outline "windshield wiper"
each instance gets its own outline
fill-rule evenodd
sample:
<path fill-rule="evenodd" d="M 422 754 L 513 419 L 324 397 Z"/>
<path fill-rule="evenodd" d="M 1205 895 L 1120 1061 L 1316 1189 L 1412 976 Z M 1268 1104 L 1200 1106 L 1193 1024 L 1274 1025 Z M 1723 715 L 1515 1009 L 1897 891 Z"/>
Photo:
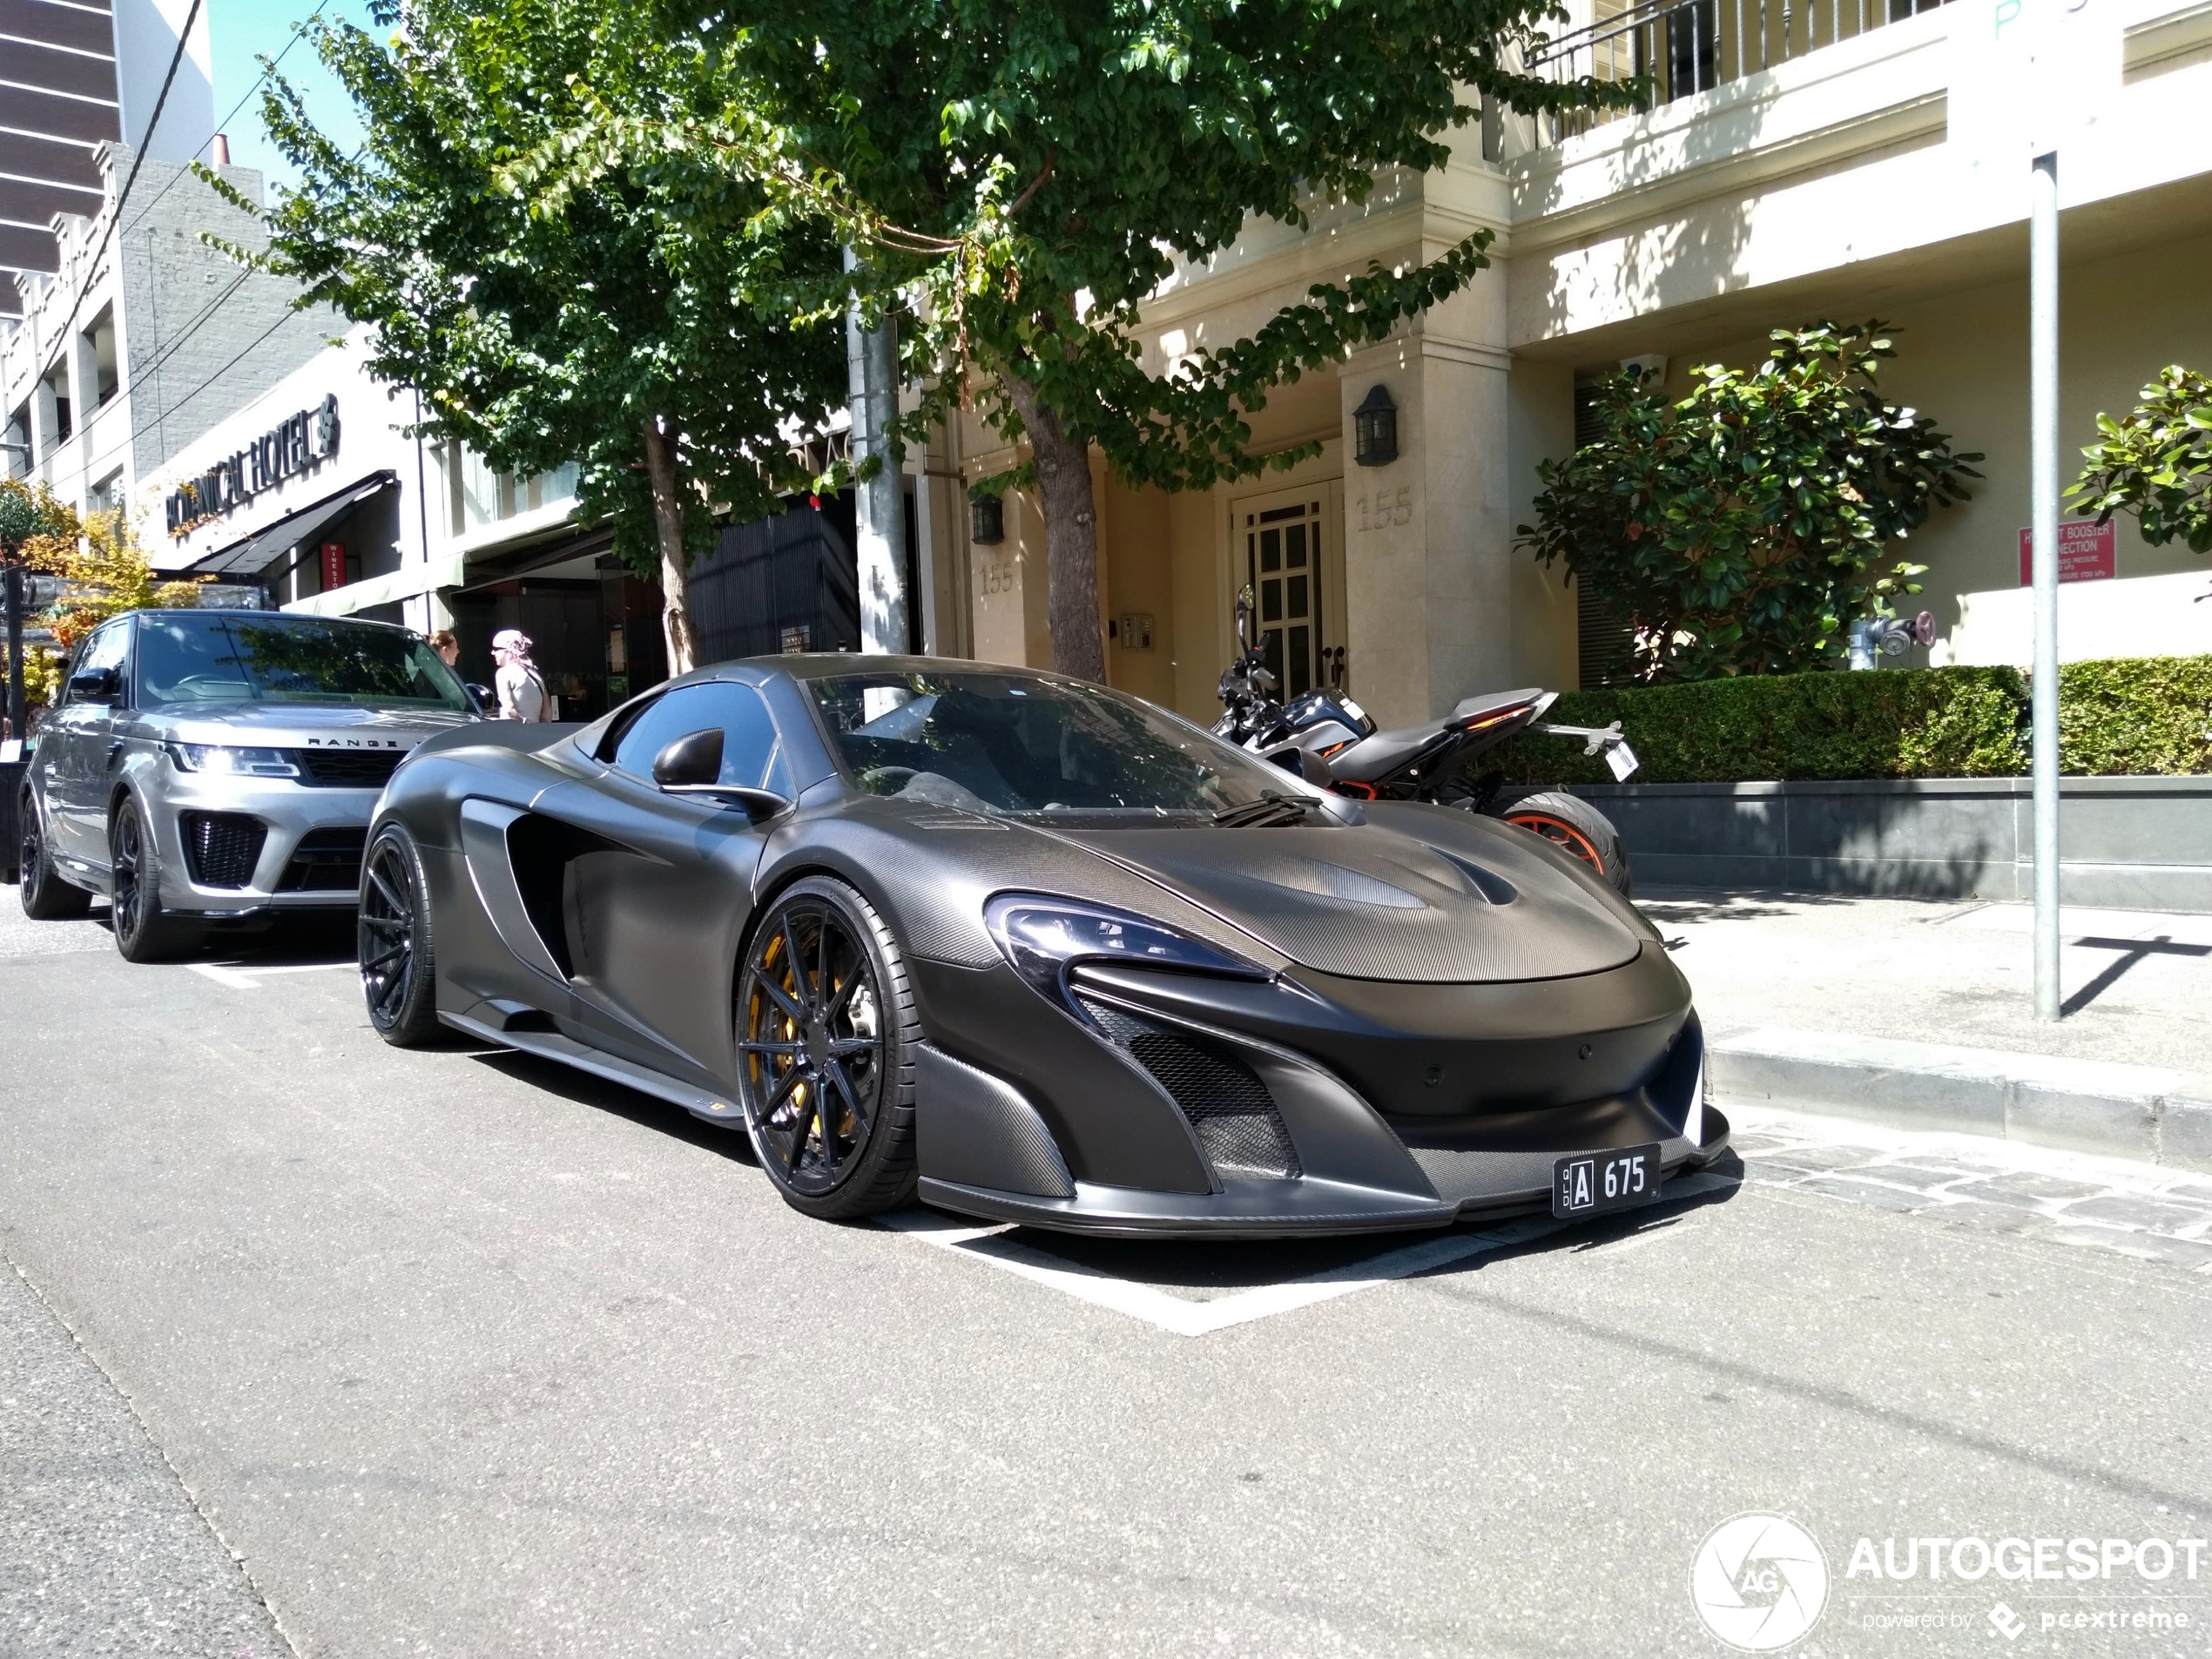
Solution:
<path fill-rule="evenodd" d="M 1211 823 L 1224 827 L 1267 827 L 1305 822 L 1309 809 L 1305 802 L 1274 791 L 1264 791 L 1258 799 L 1226 807 L 1212 814 Z"/>

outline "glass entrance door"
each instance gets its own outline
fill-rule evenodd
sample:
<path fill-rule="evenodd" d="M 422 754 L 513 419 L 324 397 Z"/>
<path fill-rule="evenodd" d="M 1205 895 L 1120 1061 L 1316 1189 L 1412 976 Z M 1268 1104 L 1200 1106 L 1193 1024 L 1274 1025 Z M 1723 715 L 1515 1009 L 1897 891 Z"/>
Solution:
<path fill-rule="evenodd" d="M 1258 640 L 1266 665 L 1278 678 L 1278 696 L 1285 701 L 1315 686 L 1341 682 L 1342 650 L 1332 652 L 1324 641 L 1322 609 L 1323 504 L 1318 495 L 1305 500 L 1240 513 L 1247 544 L 1247 578 L 1253 590 Z"/>

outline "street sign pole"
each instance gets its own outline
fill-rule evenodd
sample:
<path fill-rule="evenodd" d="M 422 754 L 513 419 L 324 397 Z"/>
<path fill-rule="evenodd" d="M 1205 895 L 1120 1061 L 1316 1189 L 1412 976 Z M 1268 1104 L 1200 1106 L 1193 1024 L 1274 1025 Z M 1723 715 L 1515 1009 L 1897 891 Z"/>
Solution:
<path fill-rule="evenodd" d="M 2058 624 L 2060 481 L 2059 476 L 2059 301 L 2057 155 L 2054 150 L 2036 156 L 2033 163 L 2030 254 L 2032 563 L 2034 627 L 2032 693 L 2032 781 L 2033 848 L 2034 999 L 2037 1019 L 2054 1022 L 2061 1017 Z"/>

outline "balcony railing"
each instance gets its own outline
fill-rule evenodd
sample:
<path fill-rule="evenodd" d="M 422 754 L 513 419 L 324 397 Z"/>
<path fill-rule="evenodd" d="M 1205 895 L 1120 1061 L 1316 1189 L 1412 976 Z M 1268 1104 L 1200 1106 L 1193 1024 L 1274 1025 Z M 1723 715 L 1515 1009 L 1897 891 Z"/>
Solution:
<path fill-rule="evenodd" d="M 1645 81 L 1654 107 L 1701 92 L 1939 6 L 1944 0 L 1640 0 L 1540 47 L 1527 59 L 1527 72 L 1561 83 L 1588 77 L 1608 82 Z M 1550 144 L 1621 117 L 1625 111 L 1576 111 L 1538 119 L 1539 143 Z"/>

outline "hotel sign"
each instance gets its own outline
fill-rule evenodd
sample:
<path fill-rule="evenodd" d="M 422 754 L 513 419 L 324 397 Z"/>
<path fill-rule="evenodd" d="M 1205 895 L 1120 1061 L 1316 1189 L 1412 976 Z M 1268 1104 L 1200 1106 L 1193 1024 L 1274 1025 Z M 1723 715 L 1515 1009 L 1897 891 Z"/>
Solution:
<path fill-rule="evenodd" d="M 202 475 L 183 484 L 166 498 L 165 513 L 167 533 L 172 538 L 183 536 L 204 523 L 229 515 L 255 496 L 320 465 L 335 453 L 341 438 L 337 399 L 330 394 L 316 408 L 297 413 L 241 449 L 212 463 Z"/>

